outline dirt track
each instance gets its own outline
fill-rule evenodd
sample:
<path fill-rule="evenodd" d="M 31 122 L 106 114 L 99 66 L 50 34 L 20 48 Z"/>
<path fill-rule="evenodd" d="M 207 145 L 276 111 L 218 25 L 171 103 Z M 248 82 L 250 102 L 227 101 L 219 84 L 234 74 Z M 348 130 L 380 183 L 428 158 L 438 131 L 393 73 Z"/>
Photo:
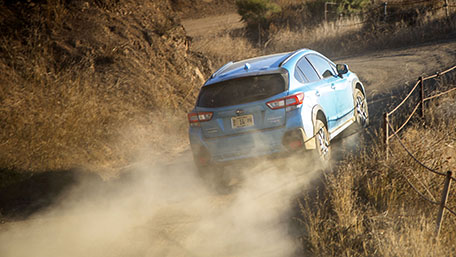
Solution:
<path fill-rule="evenodd" d="M 368 95 L 371 98 L 377 94 L 382 94 L 387 93 L 396 87 L 401 87 L 406 84 L 411 83 L 415 83 L 418 77 L 424 75 L 430 75 L 437 71 L 441 71 L 455 64 L 456 58 L 456 41 L 451 41 L 430 43 L 417 46 L 406 47 L 399 49 L 382 51 L 361 56 L 343 58 L 337 61 L 347 63 L 351 69 L 359 75 L 361 79 L 367 87 Z"/>
<path fill-rule="evenodd" d="M 241 21 L 241 16 L 232 12 L 231 14 L 227 14 L 218 16 L 215 16 L 198 19 L 191 19 L 183 20 L 182 23 L 184 26 L 188 35 L 192 37 L 200 37 L 206 34 L 215 34 L 223 31 L 229 29 L 241 28 L 243 25 Z"/>
<path fill-rule="evenodd" d="M 289 209 L 292 204 L 291 199 L 318 176 L 314 171 L 301 169 L 293 165 L 263 163 L 251 169 L 243 171 L 244 181 L 231 193 L 220 195 L 204 188 L 195 174 L 189 151 L 185 151 L 174 163 L 151 167 L 146 161 L 133 168 L 136 172 L 133 178 L 114 185 L 107 191 L 96 189 L 88 183 L 82 183 L 66 196 L 53 208 L 26 221 L 7 224 L 0 228 L 0 256 L 230 256 L 293 256 L 297 242 L 290 236 L 289 219 Z M 456 40 L 385 51 L 354 57 L 341 58 L 338 62 L 347 63 L 351 69 L 357 73 L 365 84 L 371 102 L 369 108 L 379 114 L 385 110 L 393 89 L 415 81 L 418 76 L 433 73 L 454 64 L 456 57 Z M 377 97 L 383 95 L 383 101 Z M 188 28 L 189 32 L 196 29 Z"/>
<path fill-rule="evenodd" d="M 387 50 L 354 57 L 348 57 L 334 60 L 338 62 L 348 63 L 350 69 L 357 73 L 366 88 L 369 101 L 369 106 L 371 121 L 377 122 L 376 126 L 380 125 L 379 119 L 384 112 L 391 110 L 388 106 L 403 96 L 396 93 L 414 84 L 417 80 L 419 76 L 428 75 L 441 71 L 456 64 L 456 40 L 439 42 L 424 44 L 417 46 L 404 47 L 400 49 Z"/>

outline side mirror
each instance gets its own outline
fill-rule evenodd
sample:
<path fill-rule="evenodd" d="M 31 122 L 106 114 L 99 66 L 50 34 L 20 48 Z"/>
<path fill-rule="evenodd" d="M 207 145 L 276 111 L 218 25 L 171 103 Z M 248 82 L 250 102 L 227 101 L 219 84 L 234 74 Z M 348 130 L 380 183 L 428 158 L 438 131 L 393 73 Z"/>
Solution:
<path fill-rule="evenodd" d="M 342 75 L 348 73 L 348 66 L 345 64 L 337 64 L 336 66 L 337 72 L 340 77 L 342 77 Z"/>

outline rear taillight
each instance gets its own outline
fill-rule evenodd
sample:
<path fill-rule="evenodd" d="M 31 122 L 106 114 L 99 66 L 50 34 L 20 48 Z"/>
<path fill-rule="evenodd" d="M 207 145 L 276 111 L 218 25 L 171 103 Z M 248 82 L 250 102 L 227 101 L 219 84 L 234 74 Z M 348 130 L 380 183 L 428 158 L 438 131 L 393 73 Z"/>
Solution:
<path fill-rule="evenodd" d="M 191 126 L 199 126 L 199 122 L 203 122 L 208 121 L 212 119 L 213 113 L 211 112 L 198 112 L 194 113 L 189 113 L 188 116 L 188 120 Z"/>
<path fill-rule="evenodd" d="M 270 108 L 274 110 L 276 109 L 287 108 L 287 111 L 291 110 L 297 107 L 303 103 L 304 98 L 304 94 L 305 93 L 301 92 L 286 97 L 271 101 L 266 103 L 266 105 Z"/>

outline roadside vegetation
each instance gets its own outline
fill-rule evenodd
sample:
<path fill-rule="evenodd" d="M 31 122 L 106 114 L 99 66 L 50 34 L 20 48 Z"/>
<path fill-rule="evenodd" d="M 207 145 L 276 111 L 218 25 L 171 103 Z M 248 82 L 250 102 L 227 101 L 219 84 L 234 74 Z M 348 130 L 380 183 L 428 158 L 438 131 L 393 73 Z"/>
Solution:
<path fill-rule="evenodd" d="M 173 153 L 186 142 L 186 112 L 192 105 L 199 87 L 210 72 L 206 58 L 189 50 L 189 43 L 183 28 L 176 20 L 169 1 L 71 1 L 49 0 L 45 1 L 0 1 L 0 103 L 0 169 L 19 171 L 43 171 L 79 168 L 88 169 L 107 176 L 136 159 L 141 154 L 151 154 L 158 152 Z"/>
<path fill-rule="evenodd" d="M 303 227 L 302 243 L 304 251 L 313 256 L 455 256 L 456 217 L 447 212 L 443 222 L 439 240 L 435 240 L 436 221 L 438 206 L 424 200 L 409 186 L 410 182 L 427 197 L 440 201 L 443 185 L 443 178 L 425 170 L 410 158 L 397 141 L 393 139 L 390 158 L 385 160 L 384 146 L 378 141 L 355 155 L 346 156 L 342 162 L 334 172 L 325 175 L 322 187 L 315 192 L 305 194 L 300 200 L 301 215 L 299 219 Z M 427 165 L 442 172 L 449 170 L 454 171 L 456 167 L 456 113 L 454 109 L 456 94 L 433 103 L 424 122 L 417 122 L 401 133 L 401 137 L 407 147 L 412 150 L 413 154 Z M 447 204 L 451 209 L 456 207 L 456 191 L 452 189 Z"/>
<path fill-rule="evenodd" d="M 385 15 L 384 8 L 381 1 L 362 1 L 354 0 L 334 1 L 337 5 L 328 5 L 325 21 L 324 6 L 326 1 L 321 0 L 309 1 L 279 0 L 275 1 L 239 0 L 237 4 L 237 10 L 245 24 L 243 29 L 227 29 L 216 34 L 207 34 L 195 37 L 192 43 L 192 49 L 202 53 L 212 61 L 214 70 L 229 61 L 246 58 L 258 55 L 289 51 L 301 48 L 310 48 L 326 54 L 331 58 L 390 48 L 400 47 L 428 42 L 434 40 L 442 40 L 456 37 L 456 15 L 454 7 L 449 7 L 448 17 L 442 1 L 429 1 L 413 3 L 409 1 L 388 1 L 387 14 Z"/>
<path fill-rule="evenodd" d="M 447 17 L 444 9 L 435 7 L 442 1 L 430 1 L 426 4 L 391 7 L 389 16 L 383 17 L 377 1 L 338 1 L 325 22 L 321 8 L 323 1 L 297 1 L 291 0 L 255 1 L 270 7 L 259 16 L 245 16 L 246 26 L 241 29 L 228 29 L 216 34 L 195 37 L 190 41 L 175 15 L 173 4 L 178 3 L 183 17 L 197 17 L 200 13 L 185 1 L 69 1 L 50 0 L 46 1 L 0 1 L 0 148 L 0 191 L 43 171 L 82 169 L 92 171 L 109 178 L 138 158 L 162 152 L 160 157 L 171 156 L 188 147 L 186 113 L 194 102 L 199 88 L 210 73 L 228 61 L 308 47 L 334 57 L 455 37 L 456 19 L 454 7 Z M 409 158 L 394 139 L 391 156 L 386 162 L 382 145 L 378 140 L 356 155 L 346 156 L 335 172 L 325 175 L 323 186 L 299 198 L 300 214 L 298 218 L 302 231 L 301 241 L 305 255 L 320 256 L 455 256 L 456 218 L 446 214 L 439 240 L 434 240 L 436 208 L 420 198 L 408 185 L 406 178 L 423 190 L 425 185 L 436 200 L 440 198 L 443 179 L 423 170 Z M 400 134 L 404 141 L 414 152 L 417 158 L 442 171 L 451 170 L 456 173 L 456 125 L 455 94 L 432 103 L 424 125 L 420 120 Z M 216 1 L 222 9 L 236 10 L 234 2 Z M 453 188 L 447 205 L 456 209 L 456 192 Z M 212 14 L 218 10 L 206 9 Z"/>

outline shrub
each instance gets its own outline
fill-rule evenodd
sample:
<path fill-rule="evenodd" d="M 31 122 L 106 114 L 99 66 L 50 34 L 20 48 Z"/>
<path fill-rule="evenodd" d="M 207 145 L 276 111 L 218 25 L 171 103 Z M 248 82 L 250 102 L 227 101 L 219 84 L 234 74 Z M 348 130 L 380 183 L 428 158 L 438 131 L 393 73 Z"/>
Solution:
<path fill-rule="evenodd" d="M 338 0 L 337 2 L 339 3 L 337 11 L 338 14 L 351 14 L 358 13 L 368 6 L 370 2 L 369 0 Z"/>
<path fill-rule="evenodd" d="M 258 43 L 261 44 L 262 29 L 268 25 L 268 19 L 272 14 L 280 12 L 281 10 L 280 6 L 274 3 L 271 3 L 270 0 L 237 0 L 236 4 L 238 12 L 242 17 L 242 20 L 247 23 L 248 27 L 257 27 L 258 31 Z"/>
<path fill-rule="evenodd" d="M 236 4 L 238 11 L 238 13 L 242 16 L 242 20 L 250 24 L 255 24 L 260 23 L 265 21 L 267 17 L 274 13 L 280 12 L 281 10 L 280 6 L 274 3 L 272 3 L 268 0 L 236 0 Z"/>

